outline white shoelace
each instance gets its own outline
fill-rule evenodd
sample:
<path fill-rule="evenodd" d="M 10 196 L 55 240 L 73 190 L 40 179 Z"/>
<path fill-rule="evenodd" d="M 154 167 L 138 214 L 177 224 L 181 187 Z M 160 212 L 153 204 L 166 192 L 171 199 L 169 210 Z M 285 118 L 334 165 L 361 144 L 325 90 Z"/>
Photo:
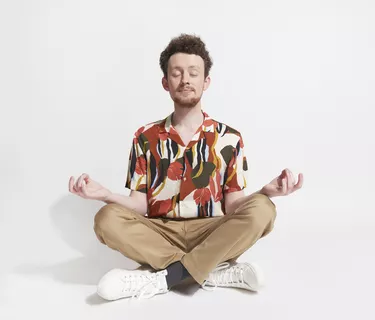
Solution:
<path fill-rule="evenodd" d="M 227 262 L 218 265 L 210 274 L 209 278 L 203 283 L 202 288 L 208 291 L 212 291 L 216 289 L 219 284 L 225 286 L 233 284 L 239 284 L 240 286 L 244 284 L 244 279 L 243 275 L 244 269 L 239 266 L 235 265 L 229 268 L 230 264 Z"/>
<path fill-rule="evenodd" d="M 134 274 L 130 273 L 123 276 L 121 280 L 124 282 L 124 286 L 123 291 L 134 292 L 131 298 L 132 300 L 136 297 L 139 299 L 143 298 L 147 299 L 152 297 L 161 291 L 160 285 L 160 281 L 159 277 L 166 275 L 166 271 L 161 271 L 159 272 L 146 274 L 144 273 Z"/>

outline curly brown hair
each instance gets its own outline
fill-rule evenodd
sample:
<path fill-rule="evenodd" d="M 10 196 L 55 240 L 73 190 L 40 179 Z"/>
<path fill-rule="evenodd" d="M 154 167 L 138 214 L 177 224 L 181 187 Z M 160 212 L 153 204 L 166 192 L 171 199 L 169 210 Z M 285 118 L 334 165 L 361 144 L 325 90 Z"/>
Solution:
<path fill-rule="evenodd" d="M 204 61 L 204 65 L 205 77 L 207 77 L 213 64 L 212 59 L 209 54 L 204 43 L 199 36 L 182 33 L 177 37 L 173 38 L 168 45 L 161 54 L 160 57 L 159 64 L 165 77 L 167 77 L 168 62 L 170 57 L 174 54 L 178 53 L 182 53 L 193 54 L 200 56 Z"/>

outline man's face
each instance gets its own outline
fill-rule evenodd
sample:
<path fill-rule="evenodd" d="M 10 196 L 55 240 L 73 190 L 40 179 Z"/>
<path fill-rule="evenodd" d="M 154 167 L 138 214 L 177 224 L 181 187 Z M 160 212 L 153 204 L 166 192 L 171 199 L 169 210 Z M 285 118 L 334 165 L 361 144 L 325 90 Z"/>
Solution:
<path fill-rule="evenodd" d="M 204 61 L 200 56 L 192 54 L 178 53 L 171 56 L 168 62 L 167 80 L 164 76 L 162 82 L 164 89 L 169 91 L 171 97 L 174 102 L 181 107 L 190 108 L 195 106 L 201 99 L 203 93 L 208 87 L 210 83 L 210 77 L 205 78 L 204 67 Z"/>

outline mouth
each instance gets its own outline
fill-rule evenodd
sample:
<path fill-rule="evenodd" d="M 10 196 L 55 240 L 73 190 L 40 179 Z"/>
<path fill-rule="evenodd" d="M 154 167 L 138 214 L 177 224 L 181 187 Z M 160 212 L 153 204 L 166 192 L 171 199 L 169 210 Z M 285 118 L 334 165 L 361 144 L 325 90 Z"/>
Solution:
<path fill-rule="evenodd" d="M 194 91 L 191 89 L 186 89 L 188 88 L 184 89 L 183 89 L 179 91 L 185 92 Z"/>

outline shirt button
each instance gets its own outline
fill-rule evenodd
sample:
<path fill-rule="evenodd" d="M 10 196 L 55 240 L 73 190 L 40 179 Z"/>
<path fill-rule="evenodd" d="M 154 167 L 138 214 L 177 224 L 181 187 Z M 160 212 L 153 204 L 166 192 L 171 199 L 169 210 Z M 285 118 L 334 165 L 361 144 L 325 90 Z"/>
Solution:
<path fill-rule="evenodd" d="M 187 179 L 188 178 L 184 177 L 183 180 L 186 181 Z"/>

